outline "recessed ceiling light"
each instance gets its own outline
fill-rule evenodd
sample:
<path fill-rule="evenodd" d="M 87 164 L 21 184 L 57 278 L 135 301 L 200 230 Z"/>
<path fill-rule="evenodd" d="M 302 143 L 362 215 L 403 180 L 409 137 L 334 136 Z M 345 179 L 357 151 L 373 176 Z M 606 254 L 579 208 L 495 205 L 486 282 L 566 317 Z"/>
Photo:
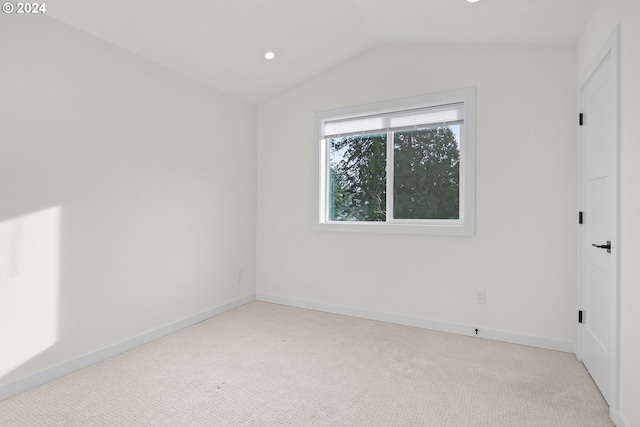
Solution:
<path fill-rule="evenodd" d="M 264 54 L 265 59 L 269 60 L 274 59 L 276 55 L 275 54 L 274 52 L 268 52 Z"/>
<path fill-rule="evenodd" d="M 467 0 L 467 2 L 472 3 L 478 2 L 480 0 Z"/>

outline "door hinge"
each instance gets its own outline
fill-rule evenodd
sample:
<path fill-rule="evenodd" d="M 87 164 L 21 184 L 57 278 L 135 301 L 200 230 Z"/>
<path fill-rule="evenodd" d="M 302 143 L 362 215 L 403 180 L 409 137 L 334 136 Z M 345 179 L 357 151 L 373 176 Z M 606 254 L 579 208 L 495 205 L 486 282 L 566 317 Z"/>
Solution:
<path fill-rule="evenodd" d="M 584 123 L 584 115 L 583 113 L 579 113 L 579 124 L 581 127 Z"/>
<path fill-rule="evenodd" d="M 579 224 L 583 224 L 584 218 L 583 213 L 581 210 L 578 215 L 578 220 Z"/>
<path fill-rule="evenodd" d="M 584 323 L 585 317 L 582 310 L 579 310 L 578 313 L 578 322 L 580 323 Z"/>

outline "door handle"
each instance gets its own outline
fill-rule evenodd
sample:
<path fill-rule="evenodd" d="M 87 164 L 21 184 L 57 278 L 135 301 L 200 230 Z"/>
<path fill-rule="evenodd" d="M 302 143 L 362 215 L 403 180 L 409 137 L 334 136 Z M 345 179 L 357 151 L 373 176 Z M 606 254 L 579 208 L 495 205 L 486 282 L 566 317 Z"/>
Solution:
<path fill-rule="evenodd" d="M 606 241 L 608 242 L 604 245 L 602 245 L 592 244 L 592 246 L 597 248 L 606 249 L 608 253 L 611 253 L 611 241 Z"/>

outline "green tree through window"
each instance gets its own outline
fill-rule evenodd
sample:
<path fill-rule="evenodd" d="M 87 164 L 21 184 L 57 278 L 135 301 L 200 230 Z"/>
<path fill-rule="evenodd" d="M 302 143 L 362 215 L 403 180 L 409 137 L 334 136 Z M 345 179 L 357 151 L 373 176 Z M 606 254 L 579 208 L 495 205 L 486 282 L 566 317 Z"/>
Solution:
<path fill-rule="evenodd" d="M 459 166 L 460 160 L 459 145 L 454 132 L 450 127 L 433 128 L 407 132 L 395 132 L 394 140 L 394 218 L 401 219 L 459 219 Z"/>
<path fill-rule="evenodd" d="M 330 158 L 332 211 L 330 215 L 333 221 L 385 221 L 386 217 L 386 140 L 388 136 L 384 134 L 360 135 L 352 137 L 330 139 Z"/>
<path fill-rule="evenodd" d="M 459 144 L 454 130 L 459 133 L 459 125 L 448 127 L 439 127 L 407 131 L 390 132 L 393 142 L 393 189 L 394 219 L 459 219 L 459 165 L 460 161 Z M 330 199 L 330 220 L 335 221 L 385 221 L 387 217 L 387 133 L 379 133 L 329 139 Z"/>

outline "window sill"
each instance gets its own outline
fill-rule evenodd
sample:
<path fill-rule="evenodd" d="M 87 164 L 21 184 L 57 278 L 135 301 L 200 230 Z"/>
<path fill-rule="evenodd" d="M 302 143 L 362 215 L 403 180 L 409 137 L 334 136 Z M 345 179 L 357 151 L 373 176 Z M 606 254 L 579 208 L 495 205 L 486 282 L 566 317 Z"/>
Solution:
<path fill-rule="evenodd" d="M 474 228 L 472 224 L 466 224 L 461 221 L 457 221 L 453 224 L 435 224 L 431 223 L 427 224 L 413 223 L 375 223 L 367 222 L 363 223 L 351 222 L 327 222 L 318 224 L 319 231 L 342 232 L 356 232 L 373 233 L 396 234 L 413 234 L 443 236 L 474 236 L 475 232 Z"/>

